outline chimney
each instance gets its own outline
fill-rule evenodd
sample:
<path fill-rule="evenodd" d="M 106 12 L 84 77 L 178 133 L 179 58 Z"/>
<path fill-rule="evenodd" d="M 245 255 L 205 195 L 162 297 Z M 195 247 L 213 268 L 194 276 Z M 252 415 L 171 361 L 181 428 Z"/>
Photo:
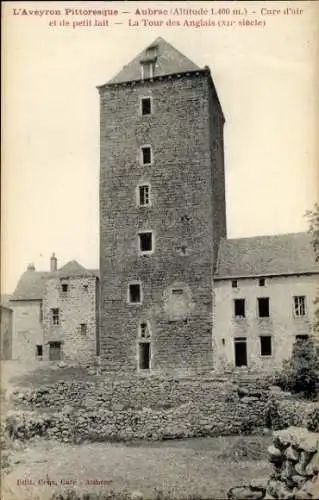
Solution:
<path fill-rule="evenodd" d="M 31 263 L 27 266 L 27 270 L 30 271 L 35 271 L 35 267 L 33 263 Z"/>
<path fill-rule="evenodd" d="M 55 255 L 55 253 L 53 253 L 50 259 L 50 271 L 52 272 L 56 272 L 57 270 L 57 259 Z"/>

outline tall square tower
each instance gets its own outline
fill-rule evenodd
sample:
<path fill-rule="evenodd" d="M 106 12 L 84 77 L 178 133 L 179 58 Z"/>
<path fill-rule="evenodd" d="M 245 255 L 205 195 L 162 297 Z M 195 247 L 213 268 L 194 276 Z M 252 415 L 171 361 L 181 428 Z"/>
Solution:
<path fill-rule="evenodd" d="M 201 69 L 160 37 L 122 69 L 116 77 L 100 87 L 100 261 L 101 283 L 101 365 L 104 370 L 147 373 L 156 373 L 200 371 L 212 368 L 212 279 L 219 242 L 226 232 L 223 132 L 224 116 L 208 66 Z"/>

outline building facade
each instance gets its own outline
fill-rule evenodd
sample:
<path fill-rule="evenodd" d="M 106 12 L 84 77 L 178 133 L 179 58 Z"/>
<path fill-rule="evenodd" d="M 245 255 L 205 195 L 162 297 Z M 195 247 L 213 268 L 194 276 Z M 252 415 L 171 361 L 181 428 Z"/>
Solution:
<path fill-rule="evenodd" d="M 186 372 L 238 368 L 272 369 L 290 356 L 295 338 L 305 338 L 312 332 L 313 301 L 317 293 L 316 284 L 319 270 L 309 238 L 306 234 L 284 235 L 227 240 L 226 226 L 223 125 L 224 117 L 209 68 L 201 69 L 162 39 L 158 38 L 128 64 L 109 82 L 98 87 L 100 96 L 100 263 L 101 285 L 101 365 L 104 370 L 146 373 Z"/>
<path fill-rule="evenodd" d="M 310 236 L 306 233 L 298 233 L 285 235 L 263 236 L 221 241 L 217 267 L 214 279 L 214 312 L 213 335 L 214 366 L 216 370 L 232 369 L 240 367 L 268 371 L 281 366 L 283 361 L 290 358 L 293 345 L 297 339 L 305 339 L 314 334 L 313 323 L 315 315 L 315 307 L 314 300 L 318 292 L 319 267 L 315 260 Z"/>
<path fill-rule="evenodd" d="M 99 87 L 101 132 L 100 203 L 101 337 L 101 366 L 108 370 L 145 371 L 157 372 L 212 369 L 212 280 L 219 242 L 226 234 L 223 140 L 224 117 L 209 69 L 201 69 L 159 37 L 121 71 L 113 80 Z"/>
<path fill-rule="evenodd" d="M 50 271 L 36 271 L 33 265 L 28 266 L 27 270 L 22 276 L 10 301 L 13 312 L 13 359 L 24 361 L 40 360 L 63 361 L 81 364 L 91 364 L 99 353 L 99 278 L 97 270 L 87 270 L 75 261 L 71 261 L 61 268 L 57 268 L 57 260 L 53 253 L 50 263 Z"/>

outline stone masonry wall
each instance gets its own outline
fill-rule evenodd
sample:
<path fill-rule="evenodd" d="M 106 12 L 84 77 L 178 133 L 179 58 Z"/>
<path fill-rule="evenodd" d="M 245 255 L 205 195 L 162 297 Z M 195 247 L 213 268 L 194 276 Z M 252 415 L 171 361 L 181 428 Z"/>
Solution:
<path fill-rule="evenodd" d="M 96 354 L 96 347 L 97 337 L 96 332 L 98 325 L 97 319 L 98 317 L 96 282 L 96 277 L 84 276 L 70 276 L 64 279 L 53 277 L 47 280 L 46 290 L 43 302 L 44 351 L 44 358 L 49 359 L 49 342 L 62 342 L 62 347 L 63 359 L 68 362 L 75 362 L 81 364 L 88 364 L 94 361 Z M 55 325 L 52 320 L 52 308 L 59 308 L 59 324 Z M 62 283 L 68 286 L 66 293 L 62 289 Z"/>
<path fill-rule="evenodd" d="M 107 370 L 137 371 L 138 359 L 138 326 L 141 321 L 148 321 L 151 332 L 151 372 L 162 373 L 173 369 L 190 370 L 202 370 L 212 367 L 212 289 L 213 245 L 226 229 L 219 227 L 215 235 L 212 215 L 214 210 L 216 220 L 225 221 L 225 200 L 220 200 L 220 184 L 223 180 L 223 164 L 216 171 L 216 180 L 212 183 L 212 144 L 215 132 L 210 123 L 211 100 L 210 73 L 202 71 L 197 74 L 116 86 L 107 86 L 100 89 L 101 116 L 100 241 L 102 295 L 101 300 L 101 364 Z M 153 230 L 155 246 L 153 253 L 146 255 L 138 255 L 138 231 Z M 172 292 L 173 287 L 182 289 L 187 300 L 183 314 L 175 319 Z M 140 281 L 142 289 L 142 304 L 127 304 L 128 285 L 130 281 Z M 136 192 L 139 184 L 150 184 L 151 206 L 137 207 Z M 152 147 L 152 164 L 140 165 L 140 148 L 146 144 Z M 142 116 L 140 109 L 140 98 L 146 96 L 152 98 L 152 115 Z M 214 159 L 221 164 L 224 157 L 220 154 Z"/>
<path fill-rule="evenodd" d="M 254 381 L 241 383 L 200 377 L 189 379 L 167 379 L 156 377 L 149 378 L 137 377 L 114 379 L 101 377 L 85 381 L 62 382 L 23 393 L 14 394 L 14 399 L 18 410 L 8 418 L 10 433 L 19 440 L 37 435 L 67 441 L 79 442 L 84 439 L 95 440 L 168 439 L 201 436 L 211 436 L 250 433 L 270 425 L 268 411 L 268 403 L 271 394 L 266 384 Z M 306 407 L 300 410 L 306 416 Z M 278 413 L 274 423 L 278 424 Z"/>
<path fill-rule="evenodd" d="M 286 429 L 274 432 L 273 437 L 273 444 L 268 449 L 269 459 L 273 466 L 273 471 L 270 478 L 257 478 L 251 482 L 250 486 L 237 487 L 229 489 L 228 496 L 229 500 L 267 500 L 279 499 L 294 500 L 307 500 L 319 498 L 319 433 L 310 432 L 305 428 L 292 426 Z"/>

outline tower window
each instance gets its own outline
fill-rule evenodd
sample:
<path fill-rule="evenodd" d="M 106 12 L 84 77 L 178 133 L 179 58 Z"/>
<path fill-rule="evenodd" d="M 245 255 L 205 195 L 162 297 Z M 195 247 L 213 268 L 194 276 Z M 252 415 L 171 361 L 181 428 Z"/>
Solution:
<path fill-rule="evenodd" d="M 238 288 L 238 281 L 236 280 L 232 280 L 231 285 L 232 283 L 232 288 Z"/>
<path fill-rule="evenodd" d="M 265 287 L 265 278 L 260 278 L 259 281 L 259 286 L 263 287 L 264 285 Z"/>
<path fill-rule="evenodd" d="M 235 299 L 234 302 L 234 314 L 235 318 L 245 318 L 245 299 Z"/>
<path fill-rule="evenodd" d="M 141 109 L 142 115 L 149 115 L 152 113 L 151 106 L 151 99 L 150 97 L 146 97 L 141 99 Z"/>
<path fill-rule="evenodd" d="M 85 323 L 81 323 L 80 326 L 81 335 L 86 335 L 87 333 L 87 324 Z"/>
<path fill-rule="evenodd" d="M 140 342 L 138 345 L 138 349 L 139 369 L 142 370 L 149 370 L 150 368 L 151 349 L 151 345 L 150 342 Z"/>
<path fill-rule="evenodd" d="M 141 157 L 143 166 L 144 165 L 147 165 L 152 163 L 152 154 L 151 147 L 149 146 L 145 146 L 141 148 L 142 158 Z"/>
<path fill-rule="evenodd" d="M 152 232 L 142 232 L 144 233 L 139 233 L 139 248 L 140 252 L 152 252 L 153 248 L 153 243 Z"/>
<path fill-rule="evenodd" d="M 57 308 L 53 308 L 52 310 L 51 308 L 51 313 L 52 321 L 53 325 L 59 325 L 60 320 L 59 315 L 59 309 Z"/>
<path fill-rule="evenodd" d="M 304 296 L 296 296 L 292 299 L 294 299 L 294 314 L 296 317 L 305 316 L 306 314 L 306 297 Z"/>
<path fill-rule="evenodd" d="M 150 189 L 149 185 L 143 185 L 139 186 L 138 198 L 139 206 L 149 206 L 150 204 Z"/>
<path fill-rule="evenodd" d="M 63 293 L 67 293 L 68 291 L 68 284 L 64 283 L 62 285 L 62 291 Z"/>
<path fill-rule="evenodd" d="M 128 295 L 128 299 L 129 303 L 141 303 L 141 284 L 139 283 L 134 283 L 129 285 Z"/>
<path fill-rule="evenodd" d="M 260 350 L 261 356 L 271 356 L 272 354 L 272 347 L 271 336 L 261 336 L 260 339 Z"/>
<path fill-rule="evenodd" d="M 150 330 L 149 325 L 147 321 L 144 321 L 140 323 L 139 328 L 139 336 L 144 339 L 150 338 Z"/>
<path fill-rule="evenodd" d="M 181 288 L 175 288 L 177 289 L 172 289 L 172 295 L 182 295 L 184 294 L 184 290 Z"/>
<path fill-rule="evenodd" d="M 269 298 L 267 297 L 257 298 L 258 302 L 258 316 L 261 318 L 269 317 L 270 316 L 269 307 Z"/>

